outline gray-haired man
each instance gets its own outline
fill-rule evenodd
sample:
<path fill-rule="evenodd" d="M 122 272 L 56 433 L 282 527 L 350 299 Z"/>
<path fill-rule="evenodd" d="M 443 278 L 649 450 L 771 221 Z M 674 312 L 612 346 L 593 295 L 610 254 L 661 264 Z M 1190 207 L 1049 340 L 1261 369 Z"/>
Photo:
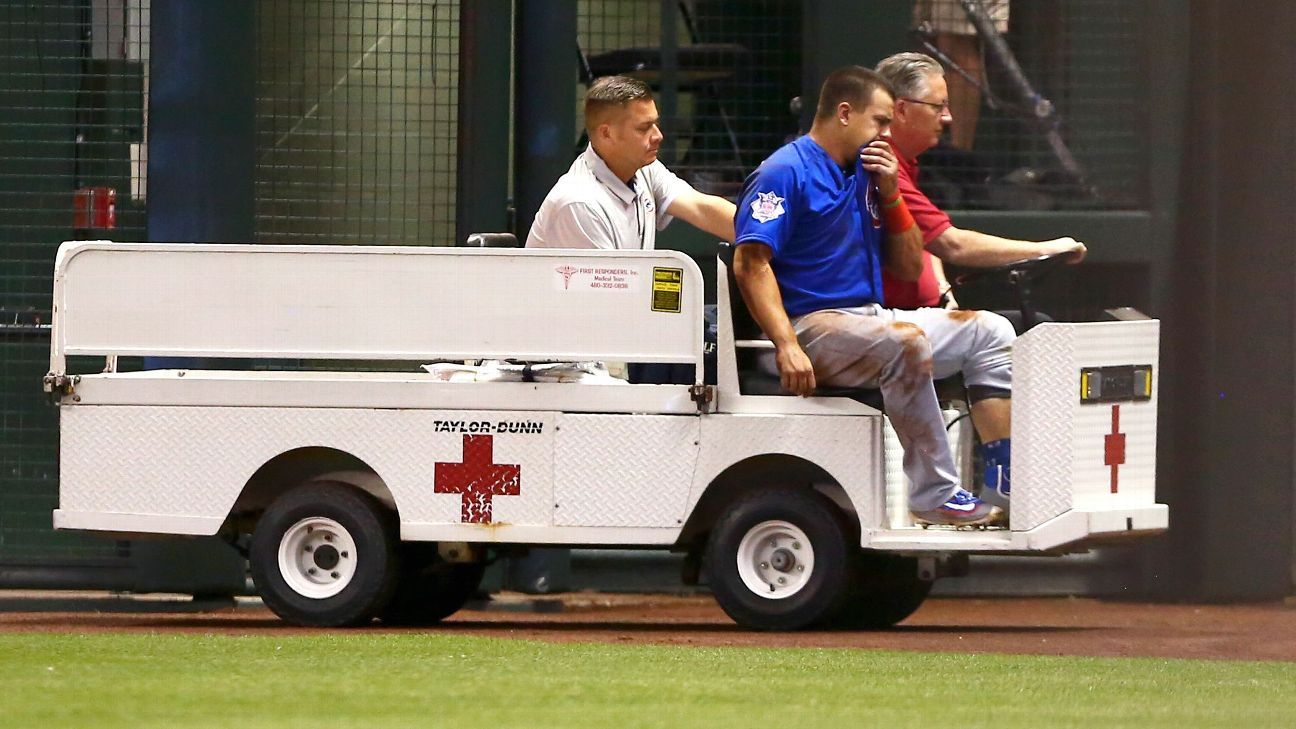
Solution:
<path fill-rule="evenodd" d="M 958 307 L 950 292 L 941 260 L 965 267 L 989 267 L 1046 254 L 1071 251 L 1076 263 L 1087 253 L 1084 244 L 1068 237 L 1037 242 L 1004 238 L 954 226 L 947 215 L 932 203 L 918 187 L 918 156 L 936 145 L 945 129 L 953 120 L 949 93 L 943 69 L 935 59 L 921 53 L 899 53 L 882 60 L 875 69 L 896 91 L 894 117 L 891 126 L 891 143 L 901 163 L 898 179 L 900 191 L 921 232 L 926 254 L 923 273 L 917 282 L 904 282 L 884 277 L 887 305 L 898 308 Z"/>
<path fill-rule="evenodd" d="M 724 240 L 733 240 L 735 206 L 726 199 L 700 192 L 668 170 L 656 157 L 663 137 L 659 127 L 659 117 L 650 88 L 638 80 L 622 76 L 598 78 L 587 91 L 584 116 L 589 145 L 552 188 L 537 213 L 526 242 L 527 247 L 626 249 L 654 249 L 656 233 L 677 217 Z"/>

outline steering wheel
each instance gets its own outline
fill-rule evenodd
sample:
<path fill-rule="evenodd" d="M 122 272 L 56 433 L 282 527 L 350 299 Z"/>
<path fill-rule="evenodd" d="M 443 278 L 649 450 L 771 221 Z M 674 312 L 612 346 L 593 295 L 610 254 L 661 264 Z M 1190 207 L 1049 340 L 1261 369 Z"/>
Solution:
<path fill-rule="evenodd" d="M 1063 251 L 1012 262 L 998 266 L 974 270 L 958 275 L 954 283 L 960 286 L 981 280 L 1006 276 L 1009 283 L 1017 286 L 1019 281 L 1031 281 L 1038 280 L 1048 273 L 1068 262 L 1075 255 L 1075 251 Z"/>
<path fill-rule="evenodd" d="M 1047 274 L 1065 264 L 1075 255 L 1074 251 L 1063 251 L 1021 260 L 994 267 L 976 270 L 961 274 L 955 278 L 955 285 L 960 286 L 976 281 L 1005 277 L 1007 282 L 1016 292 L 1024 329 L 1031 329 L 1039 319 L 1039 313 L 1030 302 L 1032 283 L 1042 278 Z"/>

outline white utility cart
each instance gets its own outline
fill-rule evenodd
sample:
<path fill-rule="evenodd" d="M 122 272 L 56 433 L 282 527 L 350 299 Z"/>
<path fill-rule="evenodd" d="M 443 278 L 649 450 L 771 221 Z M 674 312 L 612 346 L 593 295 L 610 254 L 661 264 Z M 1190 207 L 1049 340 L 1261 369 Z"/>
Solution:
<path fill-rule="evenodd" d="M 1019 339 L 1014 352 L 1014 492 L 1008 529 L 915 528 L 902 505 L 906 486 L 885 445 L 885 415 L 851 398 L 741 394 L 736 352 L 761 343 L 734 341 L 729 287 L 719 286 L 718 385 L 704 384 L 703 278 L 693 261 L 680 253 L 395 247 L 130 244 L 94 241 L 64 243 L 56 261 L 51 363 L 44 387 L 60 404 L 60 496 L 55 528 L 132 535 L 222 535 L 247 550 L 255 582 L 267 605 L 289 622 L 311 625 L 434 622 L 458 610 L 476 589 L 488 558 L 533 544 L 668 549 L 690 554 L 685 580 L 703 574 L 721 605 L 739 624 L 765 630 L 829 624 L 878 627 L 901 621 L 920 605 L 935 578 L 958 567 L 966 554 L 1056 554 L 1166 529 L 1169 512 L 1154 500 L 1158 325 L 1154 320 L 1041 325 Z M 487 359 L 677 363 L 694 366 L 693 384 L 658 385 L 440 381 L 417 363 Z M 118 357 L 250 358 L 262 365 L 252 369 L 118 370 Z M 67 358 L 90 355 L 107 366 L 95 373 L 70 373 Z M 318 372 L 281 365 L 302 361 L 336 363 Z"/>

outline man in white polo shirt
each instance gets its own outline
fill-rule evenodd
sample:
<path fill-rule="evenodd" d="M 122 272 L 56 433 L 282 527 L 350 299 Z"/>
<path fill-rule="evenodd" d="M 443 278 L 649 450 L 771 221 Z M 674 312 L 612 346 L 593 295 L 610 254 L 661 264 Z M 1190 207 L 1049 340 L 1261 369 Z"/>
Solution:
<path fill-rule="evenodd" d="M 585 124 L 590 144 L 549 192 L 536 215 L 526 242 L 526 247 L 622 249 L 654 249 L 656 233 L 677 217 L 724 240 L 733 241 L 735 205 L 724 198 L 701 193 L 668 170 L 656 157 L 663 137 L 658 125 L 659 116 L 649 87 L 636 79 L 612 75 L 594 81 L 585 99 Z"/>

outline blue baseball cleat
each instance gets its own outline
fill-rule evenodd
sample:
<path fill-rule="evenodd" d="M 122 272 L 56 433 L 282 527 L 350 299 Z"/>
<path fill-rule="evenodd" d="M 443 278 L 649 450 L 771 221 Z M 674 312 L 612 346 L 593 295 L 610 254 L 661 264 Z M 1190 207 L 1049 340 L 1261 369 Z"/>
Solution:
<path fill-rule="evenodd" d="M 915 521 L 921 525 L 977 526 L 988 526 L 1000 524 L 1004 518 L 1004 510 L 980 500 L 967 491 L 960 488 L 953 494 L 949 500 L 934 509 L 923 511 L 910 511 Z"/>

